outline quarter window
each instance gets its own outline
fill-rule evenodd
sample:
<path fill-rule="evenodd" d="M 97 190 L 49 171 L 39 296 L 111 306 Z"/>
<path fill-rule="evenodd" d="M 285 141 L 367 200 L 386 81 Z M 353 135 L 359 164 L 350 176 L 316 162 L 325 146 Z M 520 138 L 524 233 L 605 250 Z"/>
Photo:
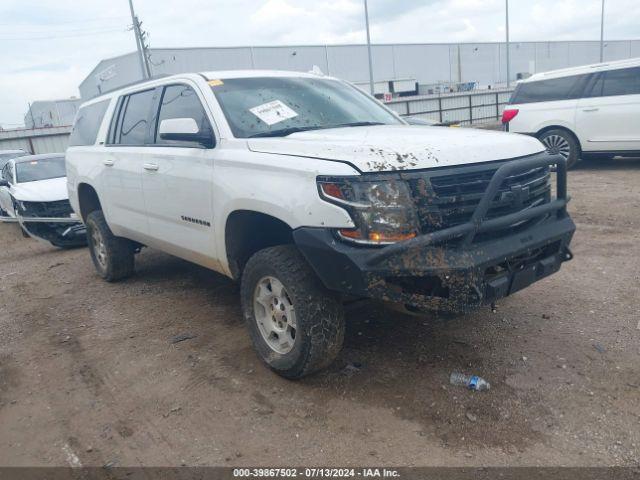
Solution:
<path fill-rule="evenodd" d="M 110 100 L 106 100 L 83 107 L 77 113 L 69 140 L 69 146 L 79 146 L 94 145 L 107 108 Z"/>
<path fill-rule="evenodd" d="M 124 145 L 144 145 L 147 137 L 149 125 L 148 119 L 152 104 L 154 95 L 154 89 L 145 91 L 129 95 L 124 107 L 124 113 L 120 127 L 119 137 L 116 143 Z"/>
<path fill-rule="evenodd" d="M 179 118 L 193 118 L 196 122 L 201 133 L 205 133 L 213 137 L 213 132 L 209 121 L 205 111 L 196 93 L 191 87 L 184 85 L 170 85 L 165 88 L 162 98 L 157 123 L 155 143 L 162 145 L 175 145 L 189 147 L 199 147 L 202 145 L 197 142 L 165 140 L 160 138 L 158 131 L 160 123 L 164 120 Z"/>

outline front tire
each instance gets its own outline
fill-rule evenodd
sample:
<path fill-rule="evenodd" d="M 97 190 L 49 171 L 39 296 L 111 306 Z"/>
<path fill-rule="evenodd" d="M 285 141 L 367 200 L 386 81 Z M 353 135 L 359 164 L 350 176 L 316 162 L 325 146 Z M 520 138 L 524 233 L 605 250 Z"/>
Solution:
<path fill-rule="evenodd" d="M 134 273 L 134 258 L 135 248 L 133 242 L 124 238 L 115 236 L 110 229 L 101 210 L 96 210 L 89 214 L 86 221 L 87 237 L 90 254 L 96 270 L 101 277 L 108 282 L 112 282 L 129 277 Z"/>
<path fill-rule="evenodd" d="M 546 148 L 548 153 L 561 155 L 567 162 L 567 168 L 573 168 L 579 160 L 580 152 L 580 147 L 574 136 L 567 131 L 562 129 L 553 129 L 545 132 L 538 136 L 538 138 Z"/>
<path fill-rule="evenodd" d="M 318 371 L 329 365 L 337 356 L 343 344 L 345 327 L 343 308 L 338 296 L 326 289 L 295 246 L 284 245 L 268 248 L 260 251 L 250 258 L 243 272 L 241 283 L 241 298 L 244 317 L 254 346 L 261 360 L 277 373 L 285 378 L 297 379 Z"/>

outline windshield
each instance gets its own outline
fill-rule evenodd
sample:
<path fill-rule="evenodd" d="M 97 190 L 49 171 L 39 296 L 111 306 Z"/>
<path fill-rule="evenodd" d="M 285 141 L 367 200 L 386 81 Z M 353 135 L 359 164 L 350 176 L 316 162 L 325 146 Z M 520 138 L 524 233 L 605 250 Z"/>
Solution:
<path fill-rule="evenodd" d="M 209 83 L 225 115 L 235 137 L 246 138 L 265 136 L 284 136 L 300 131 L 338 127 L 389 124 L 403 124 L 400 120 L 375 101 L 355 87 L 335 80 L 294 77 L 260 77 L 213 80 Z"/>
<path fill-rule="evenodd" d="M 16 163 L 16 179 L 17 183 L 23 183 L 62 177 L 66 177 L 65 158 L 62 156 Z"/>

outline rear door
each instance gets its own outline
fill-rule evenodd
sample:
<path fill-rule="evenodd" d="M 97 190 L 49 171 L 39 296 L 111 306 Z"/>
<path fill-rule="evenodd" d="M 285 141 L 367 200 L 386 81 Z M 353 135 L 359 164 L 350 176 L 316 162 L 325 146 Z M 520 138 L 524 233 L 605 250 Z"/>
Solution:
<path fill-rule="evenodd" d="M 213 230 L 213 185 L 215 148 L 207 148 L 198 142 L 186 141 L 164 140 L 157 135 L 157 129 L 163 120 L 181 118 L 191 118 L 195 120 L 201 132 L 207 132 L 214 139 L 212 116 L 207 113 L 204 100 L 197 86 L 188 81 L 164 86 L 159 93 L 156 114 L 153 123 L 153 146 L 149 147 L 144 163 L 143 184 L 150 234 L 159 248 L 175 255 L 212 268 L 217 268 Z"/>
<path fill-rule="evenodd" d="M 134 240 L 145 241 L 149 232 L 142 180 L 149 142 L 152 110 L 157 93 L 157 89 L 153 88 L 127 95 L 121 98 L 115 112 L 108 138 L 106 151 L 103 160 L 105 167 L 102 178 L 102 186 L 107 198 L 106 205 L 103 205 L 108 222 L 114 233 Z"/>
<path fill-rule="evenodd" d="M 582 140 L 583 151 L 640 151 L 640 67 L 611 70 L 597 74 L 589 89 L 588 97 L 579 100 L 576 117 L 577 131 Z"/>

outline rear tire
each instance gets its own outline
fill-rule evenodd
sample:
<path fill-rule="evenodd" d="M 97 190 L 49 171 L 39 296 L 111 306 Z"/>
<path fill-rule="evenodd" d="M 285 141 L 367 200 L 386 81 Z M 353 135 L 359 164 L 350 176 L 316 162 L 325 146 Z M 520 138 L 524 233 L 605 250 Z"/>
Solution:
<path fill-rule="evenodd" d="M 577 141 L 573 135 L 567 131 L 562 129 L 551 129 L 539 135 L 538 138 L 546 148 L 548 153 L 553 154 L 558 154 L 565 158 L 567 162 L 567 168 L 573 168 L 579 160 L 580 152 L 580 147 Z"/>
<path fill-rule="evenodd" d="M 86 223 L 88 244 L 91 257 L 97 272 L 105 281 L 112 282 L 129 277 L 134 273 L 134 260 L 135 246 L 133 242 L 124 238 L 115 236 L 109 228 L 101 210 L 97 210 L 90 213 L 87 217 Z"/>
<path fill-rule="evenodd" d="M 343 308 L 338 296 L 325 288 L 296 247 L 292 245 L 282 245 L 261 250 L 250 258 L 243 272 L 241 283 L 241 298 L 244 317 L 254 346 L 261 360 L 274 371 L 285 378 L 297 379 L 318 371 L 329 365 L 337 356 L 343 344 L 345 328 Z"/>

